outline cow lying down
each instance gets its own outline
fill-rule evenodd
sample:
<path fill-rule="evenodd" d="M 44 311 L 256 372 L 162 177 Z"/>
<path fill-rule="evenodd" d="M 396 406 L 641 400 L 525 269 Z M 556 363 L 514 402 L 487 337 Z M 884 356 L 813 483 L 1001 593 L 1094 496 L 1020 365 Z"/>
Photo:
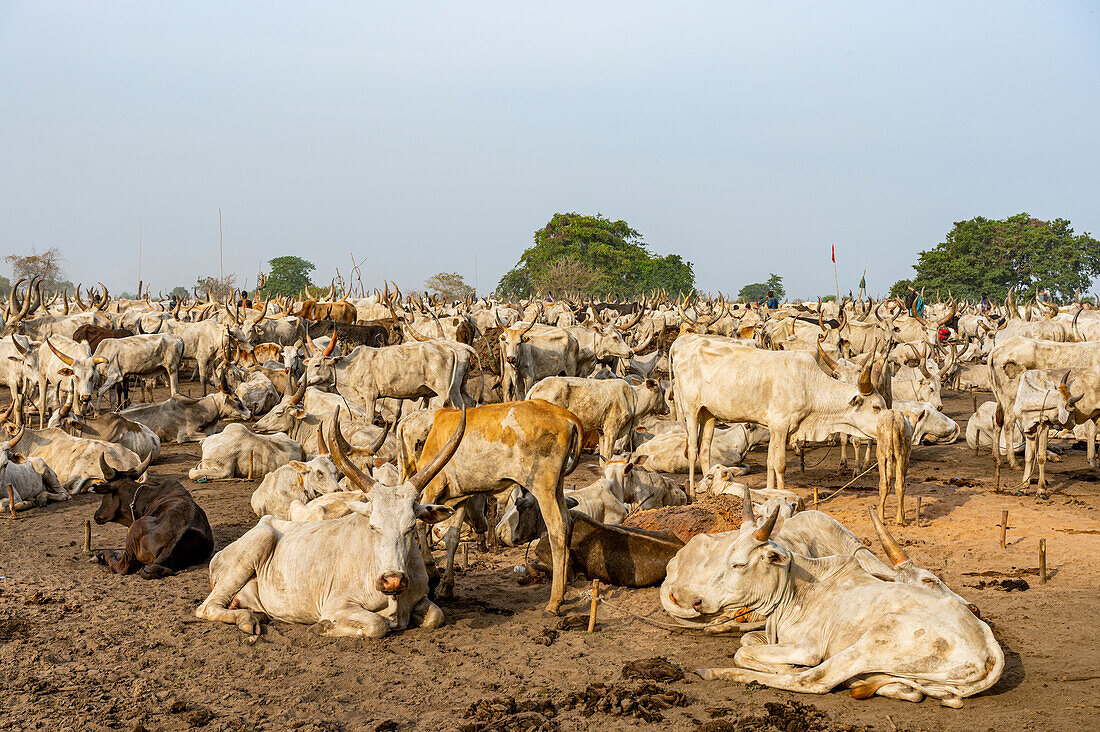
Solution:
<path fill-rule="evenodd" d="M 93 491 L 103 498 L 93 517 L 98 525 L 114 522 L 128 527 L 124 549 L 99 551 L 96 556 L 97 561 L 116 574 L 130 574 L 136 572 L 145 579 L 154 579 L 173 574 L 181 569 L 207 561 L 213 552 L 214 544 L 212 531 L 206 515 L 177 480 L 139 483 L 137 479 L 144 473 L 150 462 L 149 458 L 133 470 L 117 471 L 109 467 L 101 457 L 101 468 L 106 480 L 93 486 Z"/>
<path fill-rule="evenodd" d="M 996 683 L 1004 670 L 1004 654 L 988 626 L 954 598 L 937 594 L 923 586 L 884 581 L 869 572 L 852 556 L 805 557 L 773 540 L 779 516 L 777 508 L 760 527 L 748 520 L 734 533 L 695 536 L 669 564 L 661 592 L 662 607 L 675 618 L 695 619 L 702 615 L 716 616 L 746 608 L 767 617 L 765 631 L 744 634 L 732 667 L 697 669 L 705 680 L 721 679 L 761 684 L 784 690 L 821 694 L 845 684 L 853 698 L 864 699 L 876 695 L 917 702 L 928 695 L 951 707 L 961 707 L 962 699 L 985 691 Z"/>
<path fill-rule="evenodd" d="M 685 544 L 670 532 L 608 525 L 595 520 L 577 510 L 570 510 L 573 525 L 569 549 L 569 575 L 583 574 L 590 579 L 598 579 L 607 584 L 634 588 L 656 586 L 664 580 L 667 564 Z M 536 556 L 542 570 L 549 574 L 551 553 L 544 529 L 537 547 Z"/>
<path fill-rule="evenodd" d="M 215 555 L 210 564 L 211 592 L 195 612 L 198 618 L 234 624 L 247 633 L 259 634 L 261 618 L 312 624 L 312 631 L 327 636 L 381 637 L 390 631 L 416 625 L 430 630 L 443 623 L 442 611 L 427 598 L 428 576 L 417 540 L 417 520 L 432 525 L 454 514 L 453 508 L 417 503 L 422 490 L 453 456 L 466 428 L 466 412 L 463 408 L 457 428 L 433 459 L 398 487 L 379 484 L 348 460 L 339 442 L 332 444 L 333 460 L 361 491 L 370 492 L 365 501 L 346 502 L 351 512 L 343 517 L 325 521 L 289 522 L 265 516 L 250 531 Z"/>
<path fill-rule="evenodd" d="M 63 489 L 54 471 L 40 458 L 27 458 L 11 450 L 12 444 L 18 442 L 21 437 L 21 431 L 11 439 L 0 444 L 0 513 L 43 506 L 50 501 L 59 502 L 69 500 L 70 494 Z M 8 495 L 9 487 L 11 491 L 11 499 Z M 9 503 L 14 500 L 14 507 Z"/>

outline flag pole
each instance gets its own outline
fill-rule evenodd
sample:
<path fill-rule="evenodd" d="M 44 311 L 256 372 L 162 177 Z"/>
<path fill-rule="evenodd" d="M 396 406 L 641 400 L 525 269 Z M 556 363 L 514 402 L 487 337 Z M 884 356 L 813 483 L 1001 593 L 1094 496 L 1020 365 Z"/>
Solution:
<path fill-rule="evenodd" d="M 837 296 L 837 301 L 838 305 L 841 301 L 839 283 L 836 260 L 835 259 L 835 243 L 832 247 L 832 258 L 834 266 L 834 276 L 836 284 Z"/>

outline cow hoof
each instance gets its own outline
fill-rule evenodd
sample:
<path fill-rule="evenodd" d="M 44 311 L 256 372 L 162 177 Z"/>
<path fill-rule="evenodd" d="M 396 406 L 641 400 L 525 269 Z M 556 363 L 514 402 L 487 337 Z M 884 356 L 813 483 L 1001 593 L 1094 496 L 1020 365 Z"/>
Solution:
<path fill-rule="evenodd" d="M 948 707 L 956 709 L 962 708 L 963 704 L 962 699 L 957 697 L 949 697 L 951 698 L 942 699 L 941 702 L 942 706 Z"/>
<path fill-rule="evenodd" d="M 440 586 L 438 594 L 439 598 L 443 600 L 454 600 L 454 590 L 452 585 L 444 584 Z"/>
<path fill-rule="evenodd" d="M 716 676 L 713 670 L 708 668 L 701 668 L 696 670 L 695 668 L 694 673 L 701 677 L 702 679 L 710 681 L 710 680 L 714 680 Z"/>
<path fill-rule="evenodd" d="M 333 626 L 332 621 L 326 620 L 321 620 L 309 627 L 309 631 L 314 634 L 320 636 L 325 636 L 330 632 Z"/>

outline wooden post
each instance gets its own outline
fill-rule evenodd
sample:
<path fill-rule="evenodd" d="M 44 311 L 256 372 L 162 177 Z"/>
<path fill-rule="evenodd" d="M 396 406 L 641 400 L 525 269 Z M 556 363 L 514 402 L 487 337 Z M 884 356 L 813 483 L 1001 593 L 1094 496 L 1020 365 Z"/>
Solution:
<path fill-rule="evenodd" d="M 248 481 L 253 480 L 254 464 L 254 450 L 250 450 L 249 455 Z"/>
<path fill-rule="evenodd" d="M 9 508 L 12 519 L 15 520 L 16 518 L 16 514 L 13 489 L 12 485 L 9 483 L 7 487 L 7 492 L 9 503 Z"/>
<path fill-rule="evenodd" d="M 1000 527 L 1001 528 L 1000 545 L 1003 550 L 1006 546 L 1006 533 L 1008 526 L 1008 510 L 1002 510 L 1002 521 Z"/>
<path fill-rule="evenodd" d="M 84 522 L 84 553 L 91 553 L 91 521 L 86 519 Z"/>
<path fill-rule="evenodd" d="M 973 408 L 971 412 L 976 413 L 977 409 L 976 396 L 976 392 L 972 391 L 972 406 Z"/>
<path fill-rule="evenodd" d="M 816 510 L 819 501 L 818 490 L 819 492 L 818 486 L 815 485 L 813 489 L 813 501 L 814 509 Z"/>
<path fill-rule="evenodd" d="M 469 557 L 469 543 L 464 541 L 463 546 L 463 558 L 464 560 L 463 565 L 465 571 L 469 571 L 470 566 Z"/>
<path fill-rule="evenodd" d="M 589 621 L 588 625 L 587 632 L 592 633 L 595 631 L 597 615 L 597 608 L 599 588 L 599 579 L 594 579 L 592 583 L 592 590 Z"/>
<path fill-rule="evenodd" d="M 1041 584 L 1046 584 L 1047 579 L 1046 562 L 1046 546 L 1045 539 L 1039 539 L 1039 571 Z"/>
<path fill-rule="evenodd" d="M 915 521 L 917 526 L 920 526 L 921 516 L 921 507 L 922 497 L 918 496 L 916 504 L 916 516 Z"/>
<path fill-rule="evenodd" d="M 800 444 L 799 447 L 800 473 L 804 474 L 805 470 L 805 446 Z"/>

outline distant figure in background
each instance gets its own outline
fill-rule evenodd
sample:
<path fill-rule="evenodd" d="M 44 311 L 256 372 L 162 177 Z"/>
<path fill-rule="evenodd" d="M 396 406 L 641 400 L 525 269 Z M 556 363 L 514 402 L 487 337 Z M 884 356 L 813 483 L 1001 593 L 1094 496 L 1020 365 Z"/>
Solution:
<path fill-rule="evenodd" d="M 988 313 L 991 308 L 991 304 L 986 293 L 982 293 L 981 298 L 980 305 L 980 309 L 982 313 Z"/>
<path fill-rule="evenodd" d="M 775 296 L 774 291 L 770 290 L 767 293 L 767 298 L 765 302 L 766 307 L 770 309 L 777 309 L 779 304 L 778 298 Z"/>
<path fill-rule="evenodd" d="M 248 296 L 248 292 L 242 290 L 240 294 L 240 300 L 239 305 L 243 307 L 250 308 L 252 307 L 252 302 Z"/>

